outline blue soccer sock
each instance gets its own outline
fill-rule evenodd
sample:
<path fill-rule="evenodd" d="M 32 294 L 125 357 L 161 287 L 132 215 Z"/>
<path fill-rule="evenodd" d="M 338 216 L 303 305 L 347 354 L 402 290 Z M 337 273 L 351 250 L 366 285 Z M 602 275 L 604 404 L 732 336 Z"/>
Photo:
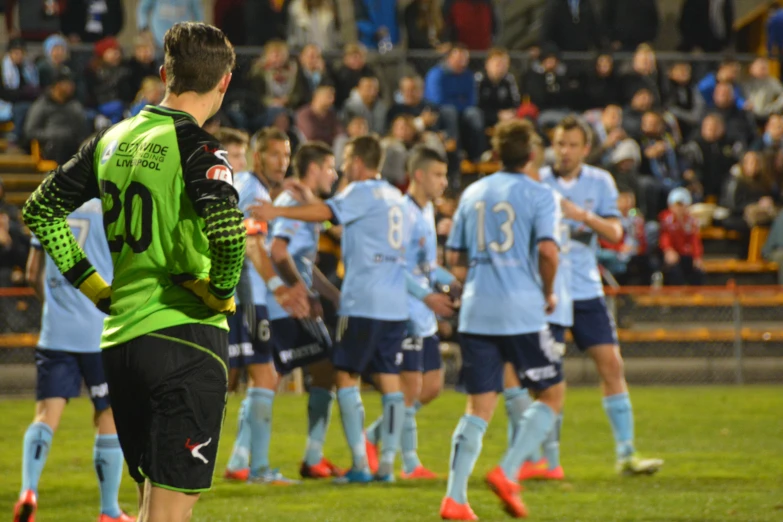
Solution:
<path fill-rule="evenodd" d="M 363 430 L 363 426 L 365 419 L 365 412 L 359 391 L 358 386 L 353 386 L 340 389 L 337 393 L 337 398 L 340 409 L 343 428 L 346 439 L 352 453 L 353 461 L 353 469 L 359 469 L 366 470 L 368 466 Z"/>
<path fill-rule="evenodd" d="M 366 436 L 368 441 L 373 445 L 377 445 L 381 442 L 382 430 L 383 415 L 380 415 L 366 430 Z"/>
<path fill-rule="evenodd" d="M 460 420 L 452 438 L 452 446 L 450 460 L 450 469 L 447 488 L 447 496 L 461 504 L 467 503 L 467 488 L 469 479 L 482 448 L 482 440 L 487 428 L 487 422 L 480 418 L 472 415 L 464 415 Z"/>
<path fill-rule="evenodd" d="M 123 470 L 123 455 L 117 434 L 99 435 L 95 438 L 94 448 L 94 464 L 99 483 L 100 492 L 101 512 L 113 518 L 119 517 L 122 513 L 118 501 L 118 496 Z"/>
<path fill-rule="evenodd" d="M 53 431 L 48 425 L 42 422 L 37 422 L 30 425 L 25 433 L 23 444 L 22 483 L 21 493 L 31 488 L 37 495 L 40 477 L 47 459 L 53 436 Z"/>
<path fill-rule="evenodd" d="M 508 419 L 508 427 L 507 432 L 508 446 L 511 446 L 516 429 L 526 409 L 533 403 L 527 389 L 519 387 L 511 387 L 504 389 L 503 393 L 505 400 L 505 406 Z"/>
<path fill-rule="evenodd" d="M 323 447 L 331 415 L 331 408 L 334 397 L 331 391 L 321 388 L 315 387 L 311 387 L 309 394 L 308 405 L 308 435 L 305 456 L 304 460 L 306 465 L 311 466 L 317 465 L 323 459 Z"/>
<path fill-rule="evenodd" d="M 251 475 L 269 467 L 269 448 L 271 439 L 272 421 L 272 410 L 275 392 L 262 388 L 248 388 L 248 402 L 250 433 L 250 465 Z"/>
<path fill-rule="evenodd" d="M 249 403 L 249 399 L 247 396 L 242 402 L 238 414 L 238 429 L 231 456 L 230 456 L 227 467 L 231 471 L 236 471 L 249 468 L 251 432 L 249 414 L 250 416 Z"/>
<path fill-rule="evenodd" d="M 556 414 L 551 408 L 542 402 L 536 401 L 526 410 L 518 426 L 512 446 L 508 448 L 500 464 L 507 478 L 515 482 L 520 468 L 525 461 L 530 458 L 541 445 L 548 434 L 553 428 Z"/>
<path fill-rule="evenodd" d="M 563 417 L 562 411 L 556 418 L 554 427 L 547 436 L 543 444 L 543 455 L 547 460 L 549 470 L 552 470 L 560 466 L 560 436 Z"/>
<path fill-rule="evenodd" d="M 612 430 L 616 443 L 616 451 L 618 459 L 629 457 L 634 453 L 634 420 L 632 407 L 628 392 L 618 394 L 609 396 L 603 398 L 603 406 L 609 418 Z"/>
<path fill-rule="evenodd" d="M 378 474 L 382 476 L 392 474 L 394 470 L 394 462 L 397 451 L 399 451 L 403 429 L 403 425 L 405 418 L 405 411 L 404 396 L 402 392 L 396 392 L 394 393 L 384 394 L 382 398 L 383 411 L 382 432 L 381 439 L 382 449 L 379 461 L 379 467 Z"/>
<path fill-rule="evenodd" d="M 417 436 L 417 426 L 416 417 L 417 409 L 415 406 L 405 407 L 405 411 L 401 441 L 401 446 L 403 465 L 403 469 L 407 474 L 412 472 L 422 464 L 417 454 L 418 439 Z"/>

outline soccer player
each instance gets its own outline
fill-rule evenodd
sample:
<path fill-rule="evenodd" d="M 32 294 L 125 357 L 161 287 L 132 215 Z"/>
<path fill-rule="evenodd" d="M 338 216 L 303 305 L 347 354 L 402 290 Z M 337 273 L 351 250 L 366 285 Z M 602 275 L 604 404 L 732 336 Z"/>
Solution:
<path fill-rule="evenodd" d="M 559 213 L 553 191 L 523 174 L 528 162 L 536 161 L 536 149 L 531 146 L 538 137 L 529 122 L 514 120 L 499 124 L 493 139 L 493 148 L 503 164 L 503 170 L 480 180 L 468 187 L 462 195 L 447 243 L 447 260 L 458 279 L 465 281 L 459 325 L 463 363 L 462 380 L 469 395 L 466 414 L 462 417 L 453 435 L 447 493 L 441 505 L 441 518 L 451 520 L 478 520 L 467 500 L 467 482 L 481 450 L 483 437 L 503 387 L 504 364 L 511 363 L 526 386 L 535 390 L 538 398 L 525 412 L 516 427 L 513 441 L 500 463 L 485 478 L 512 517 L 527 516 L 516 478 L 523 461 L 538 448 L 552 428 L 563 404 L 565 391 L 561 368 L 561 355 L 557 352 L 547 324 L 546 314 L 552 312 L 556 303 L 554 283 L 558 262 L 558 241 Z"/>
<path fill-rule="evenodd" d="M 437 310 L 439 315 L 446 317 L 453 315 L 453 309 L 447 297 L 435 291 L 435 284 L 457 288 L 459 284 L 452 274 L 437 265 L 437 237 L 435 227 L 433 201 L 442 195 L 448 183 L 446 163 L 437 151 L 424 147 L 417 147 L 413 151 L 408 164 L 410 183 L 405 201 L 409 224 L 405 251 L 409 281 L 408 288 L 408 303 L 410 318 L 408 335 L 403 344 L 403 360 L 400 378 L 405 400 L 405 414 L 401 444 L 403 467 L 401 478 L 406 479 L 433 479 L 438 477 L 422 465 L 417 454 L 417 436 L 416 413 L 424 405 L 428 404 L 438 396 L 442 387 L 440 344 L 437 334 L 437 319 L 433 309 Z M 368 453 L 371 467 L 377 463 L 378 445 L 382 437 L 382 415 L 367 429 Z"/>
<path fill-rule="evenodd" d="M 229 84 L 235 60 L 234 49 L 220 30 L 201 23 L 177 23 L 166 33 L 164 66 L 160 72 L 167 92 L 159 107 L 147 106 L 138 114 L 96 135 L 71 160 L 54 170 L 24 205 L 23 218 L 65 278 L 108 315 L 100 345 L 117 433 L 131 475 L 140 486 L 141 518 L 145 522 L 182 522 L 189 519 L 199 495 L 211 486 L 227 395 L 227 315 L 235 310 L 233 295 L 244 257 L 245 237 L 230 168 L 214 138 L 200 128 L 219 108 Z M 115 272 L 111 287 L 97 272 L 68 227 L 67 217 L 84 202 L 100 196 L 105 230 Z"/>
<path fill-rule="evenodd" d="M 342 251 L 345 267 L 345 278 L 342 286 L 336 345 L 331 358 L 336 370 L 337 397 L 345 435 L 353 457 L 353 467 L 342 477 L 335 479 L 339 483 L 368 483 L 374 478 L 369 468 L 363 431 L 364 410 L 358 386 L 359 376 L 366 370 L 371 371 L 382 394 L 383 413 L 382 442 L 383 450 L 375 480 L 394 481 L 393 468 L 395 456 L 398 451 L 404 418 L 404 398 L 400 388 L 399 372 L 402 361 L 402 344 L 405 337 L 408 314 L 406 288 L 404 247 L 406 221 L 404 198 L 400 191 L 381 178 L 379 172 L 382 161 L 382 150 L 377 137 L 365 136 L 352 139 L 344 148 L 343 173 L 351 183 L 341 192 L 325 202 L 316 202 L 296 207 L 280 207 L 261 204 L 254 211 L 255 219 L 268 220 L 280 217 L 309 222 L 332 221 L 343 226 Z"/>
<path fill-rule="evenodd" d="M 232 368 L 246 365 L 251 382 L 239 413 L 239 430 L 224 477 L 231 480 L 247 480 L 255 483 L 285 485 L 297 482 L 283 476 L 278 469 L 270 468 L 269 451 L 272 427 L 272 409 L 279 378 L 274 359 L 267 304 L 275 298 L 290 309 L 297 318 L 308 314 L 307 293 L 304 284 L 298 280 L 290 289 L 275 272 L 265 246 L 268 224 L 251 218 L 249 207 L 258 200 L 271 201 L 270 191 L 274 189 L 278 194 L 290 162 L 291 149 L 288 137 L 277 128 L 266 128 L 258 132 L 254 138 L 253 171 L 237 173 L 234 183 L 239 195 L 239 208 L 244 214 L 247 233 L 247 256 L 246 267 L 254 311 L 248 321 L 242 313 L 229 318 L 230 334 L 236 356 L 230 359 Z"/>
<path fill-rule="evenodd" d="M 301 478 L 324 478 L 341 476 L 341 471 L 323 456 L 323 446 L 331 415 L 334 381 L 334 369 L 329 359 L 331 340 L 323 321 L 323 311 L 318 294 L 339 307 L 340 292 L 315 266 L 321 225 L 282 218 L 275 220 L 270 234 L 271 240 L 270 255 L 278 274 L 290 287 L 302 282 L 310 292 L 311 316 L 302 320 L 293 319 L 274 299 L 269 302 L 272 337 L 277 357 L 288 370 L 305 365 L 311 378 L 308 405 L 308 434 L 305 455 L 300 468 Z M 311 142 L 301 146 L 293 159 L 295 177 L 311 192 L 320 196 L 329 195 L 337 178 L 334 154 L 328 146 L 321 142 Z M 286 207 L 299 205 L 292 193 L 285 191 L 275 201 L 276 206 Z"/>
<path fill-rule="evenodd" d="M 541 176 L 542 182 L 547 184 L 563 196 L 561 203 L 564 219 L 570 229 L 564 254 L 571 264 L 570 293 L 573 300 L 573 324 L 571 330 L 576 346 L 591 357 L 595 363 L 601 381 L 604 408 L 609 419 L 616 444 L 617 472 L 629 474 L 651 474 L 659 470 L 663 463 L 662 459 L 645 459 L 637 455 L 634 446 L 634 429 L 633 412 L 623 368 L 614 321 L 607 308 L 596 256 L 599 235 L 612 242 L 621 241 L 623 232 L 617 202 L 618 193 L 612 177 L 607 171 L 582 163 L 590 150 L 589 130 L 575 117 L 567 117 L 556 127 L 553 142 L 556 159 L 554 167 L 544 167 Z"/>
<path fill-rule="evenodd" d="M 105 315 L 86 297 L 64 280 L 51 258 L 43 253 L 39 242 L 34 237 L 27 264 L 27 279 L 43 302 L 43 313 L 40 338 L 36 349 L 37 391 L 36 415 L 34 420 L 25 433 L 22 457 L 22 491 L 14 513 L 14 522 L 33 521 L 37 507 L 38 482 L 46 462 L 53 437 L 68 400 L 79 395 L 83 380 L 88 390 L 95 409 L 94 422 L 98 430 L 94 445 L 93 458 L 100 489 L 101 511 L 99 522 L 126 522 L 135 520 L 121 511 L 118 502 L 118 492 L 121 481 L 123 456 L 112 415 L 100 352 L 100 341 Z M 102 214 L 100 201 L 96 199 L 86 203 L 69 216 L 68 223 L 79 244 L 95 263 L 98 273 L 106 280 L 112 279 L 112 261 L 103 231 Z"/>

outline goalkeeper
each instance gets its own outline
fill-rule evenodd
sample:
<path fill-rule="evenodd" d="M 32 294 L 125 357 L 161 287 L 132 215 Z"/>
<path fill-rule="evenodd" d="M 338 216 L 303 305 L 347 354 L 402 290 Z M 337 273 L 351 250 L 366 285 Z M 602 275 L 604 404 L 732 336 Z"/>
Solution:
<path fill-rule="evenodd" d="M 228 348 L 226 315 L 235 312 L 234 295 L 245 253 L 245 233 L 229 164 L 215 139 L 200 126 L 220 108 L 236 58 L 232 47 L 221 31 L 205 24 L 183 23 L 173 26 L 164 37 L 165 62 L 160 74 L 166 85 L 166 96 L 159 107 L 146 106 L 140 114 L 99 133 L 67 163 L 53 171 L 24 206 L 24 220 L 67 279 L 107 313 L 101 345 L 106 376 L 120 443 L 131 474 L 139 485 L 142 522 L 179 522 L 188 520 L 199 494 L 211 486 L 226 401 Z M 114 267 L 112 286 L 100 277 L 73 236 L 66 221 L 68 214 L 95 196 L 102 200 L 103 220 Z"/>

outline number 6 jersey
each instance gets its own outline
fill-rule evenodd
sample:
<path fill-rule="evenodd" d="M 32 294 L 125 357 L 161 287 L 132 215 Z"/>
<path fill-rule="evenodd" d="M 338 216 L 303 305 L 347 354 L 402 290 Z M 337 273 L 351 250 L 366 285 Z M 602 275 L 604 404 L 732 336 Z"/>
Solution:
<path fill-rule="evenodd" d="M 227 329 L 226 317 L 210 309 L 197 297 L 176 283 L 183 278 L 209 278 L 211 292 L 222 299 L 233 295 L 244 259 L 245 233 L 229 166 L 217 142 L 186 113 L 165 108 L 147 106 L 140 113 L 100 133 L 91 140 L 68 162 L 53 171 L 26 203 L 23 212 L 25 221 L 68 281 L 77 287 L 95 270 L 68 228 L 67 216 L 90 198 L 101 198 L 103 222 L 114 267 L 110 314 L 105 323 L 101 347 L 107 348 L 163 328 L 190 323 L 200 323 Z"/>

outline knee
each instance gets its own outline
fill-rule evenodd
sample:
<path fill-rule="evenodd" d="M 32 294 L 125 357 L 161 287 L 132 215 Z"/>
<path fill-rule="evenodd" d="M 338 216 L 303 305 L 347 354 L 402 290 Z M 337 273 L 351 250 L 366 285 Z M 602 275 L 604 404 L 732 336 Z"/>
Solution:
<path fill-rule="evenodd" d="M 420 399 L 419 400 L 422 405 L 428 404 L 437 398 L 440 394 L 442 390 L 442 386 L 440 382 L 434 382 L 432 383 L 425 383 L 425 384 L 420 395 Z"/>
<path fill-rule="evenodd" d="M 458 121 L 459 115 L 457 110 L 454 106 L 450 105 L 444 105 L 439 107 L 439 117 L 443 120 L 444 124 L 449 125 L 456 125 Z"/>
<path fill-rule="evenodd" d="M 537 393 L 537 400 L 547 405 L 558 414 L 562 411 L 564 403 L 566 386 L 564 381 L 560 382 L 544 390 Z"/>
<path fill-rule="evenodd" d="M 483 129 L 484 125 L 484 117 L 483 113 L 481 109 L 477 107 L 468 107 L 463 113 L 463 118 L 466 123 L 470 126 L 474 128 L 479 128 Z"/>
<path fill-rule="evenodd" d="M 609 384 L 618 383 L 623 379 L 624 371 L 624 364 L 618 349 L 615 347 L 612 351 L 612 356 L 603 357 L 599 362 L 598 367 L 598 371 L 603 381 Z"/>
<path fill-rule="evenodd" d="M 258 388 L 262 388 L 274 391 L 277 387 L 278 381 L 278 376 L 273 363 L 253 365 L 250 368 L 250 375 L 253 382 L 251 386 Z"/>

